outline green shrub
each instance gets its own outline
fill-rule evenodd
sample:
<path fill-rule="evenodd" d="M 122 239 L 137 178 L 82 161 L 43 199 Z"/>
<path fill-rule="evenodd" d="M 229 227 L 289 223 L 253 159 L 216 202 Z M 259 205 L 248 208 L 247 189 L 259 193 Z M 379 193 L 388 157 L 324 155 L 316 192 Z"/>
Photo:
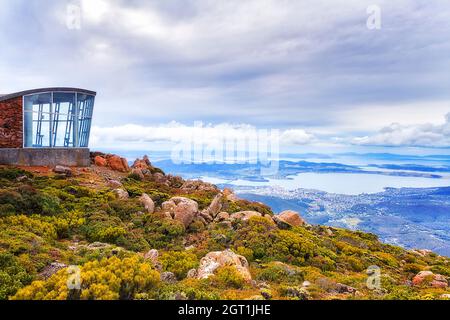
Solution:
<path fill-rule="evenodd" d="M 159 217 L 155 215 L 149 215 L 146 223 L 144 229 L 144 236 L 150 246 L 157 249 L 164 248 L 169 249 L 173 249 L 179 245 L 181 246 L 182 238 L 185 232 L 184 226 L 181 222 L 174 220 Z"/>
<path fill-rule="evenodd" d="M 0 179 L 13 180 L 14 180 L 22 176 L 28 176 L 26 177 L 31 178 L 33 177 L 32 173 L 29 172 L 21 169 L 10 167 L 12 168 L 7 167 L 9 168 L 0 168 Z"/>
<path fill-rule="evenodd" d="M 300 270 L 295 267 L 287 265 L 283 263 L 277 262 L 272 262 L 263 266 L 262 270 L 259 271 L 256 278 L 259 280 L 279 283 L 283 282 L 294 283 L 301 283 L 304 279 L 304 273 Z"/>
<path fill-rule="evenodd" d="M 186 277 L 187 274 L 190 269 L 197 268 L 199 263 L 197 256 L 195 254 L 184 251 L 169 251 L 164 253 L 158 258 L 161 263 L 164 271 L 168 271 L 174 273 L 178 279 L 182 279 Z"/>
<path fill-rule="evenodd" d="M 0 300 L 5 300 L 9 297 L 15 294 L 18 290 L 27 285 L 31 283 L 33 277 L 19 264 L 17 260 L 12 254 L 8 253 L 0 253 Z"/>
<path fill-rule="evenodd" d="M 215 271 L 215 275 L 210 278 L 210 280 L 215 286 L 228 288 L 229 287 L 237 289 L 243 288 L 246 282 L 245 278 L 240 274 L 234 266 L 224 266 L 219 268 Z"/>

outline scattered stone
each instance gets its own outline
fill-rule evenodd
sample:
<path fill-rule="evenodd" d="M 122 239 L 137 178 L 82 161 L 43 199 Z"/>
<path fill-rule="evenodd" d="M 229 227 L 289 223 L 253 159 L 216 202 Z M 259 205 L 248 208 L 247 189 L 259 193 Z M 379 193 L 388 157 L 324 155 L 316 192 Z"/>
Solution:
<path fill-rule="evenodd" d="M 63 166 L 59 166 L 59 165 L 55 167 L 53 171 L 58 174 L 63 174 L 67 176 L 72 176 L 73 174 L 73 172 L 71 168 Z"/>
<path fill-rule="evenodd" d="M 343 294 L 354 294 L 357 290 L 353 287 L 340 283 L 336 283 L 335 287 L 335 291 L 338 293 Z"/>
<path fill-rule="evenodd" d="M 118 199 L 124 200 L 129 198 L 129 194 L 128 193 L 125 189 L 119 188 L 118 189 L 114 189 L 114 193 L 115 193 Z"/>
<path fill-rule="evenodd" d="M 240 255 L 235 254 L 232 250 L 226 249 L 228 250 L 211 252 L 201 259 L 199 267 L 197 270 L 197 274 L 196 278 L 200 279 L 204 279 L 208 278 L 213 275 L 216 270 L 220 267 L 227 266 L 234 266 L 239 274 L 247 281 L 249 282 L 252 280 L 251 275 L 249 271 L 249 265 L 246 258 Z"/>
<path fill-rule="evenodd" d="M 303 287 L 307 288 L 311 286 L 311 283 L 309 281 L 305 281 L 302 283 L 302 287 Z"/>
<path fill-rule="evenodd" d="M 290 287 L 286 289 L 286 293 L 285 293 L 287 297 L 291 297 L 296 298 L 300 300 L 308 300 L 310 299 L 310 295 L 306 288 Z"/>
<path fill-rule="evenodd" d="M 159 254 L 158 250 L 154 249 L 150 249 L 147 253 L 144 254 L 144 259 L 149 260 L 152 264 L 155 269 L 159 271 L 163 270 L 162 269 L 162 266 L 158 259 L 159 258 Z"/>
<path fill-rule="evenodd" d="M 196 269 L 190 269 L 187 274 L 187 278 L 197 278 L 197 276 L 198 274 Z"/>
<path fill-rule="evenodd" d="M 162 274 L 161 272 L 160 279 L 161 281 L 167 283 L 173 283 L 177 282 L 177 279 L 174 273 L 170 272 L 163 272 Z"/>
<path fill-rule="evenodd" d="M 109 248 L 113 245 L 107 243 L 97 242 L 93 242 L 87 246 L 87 248 L 92 250 L 103 249 Z"/>
<path fill-rule="evenodd" d="M 16 181 L 21 182 L 27 181 L 28 180 L 28 176 L 24 175 L 20 176 L 16 179 Z"/>
<path fill-rule="evenodd" d="M 139 200 L 144 206 L 148 213 L 152 214 L 155 210 L 155 206 L 154 202 L 148 194 L 144 193 L 143 193 L 139 199 Z"/>
<path fill-rule="evenodd" d="M 144 259 L 150 260 L 150 261 L 154 263 L 158 261 L 159 254 L 158 250 L 154 249 L 152 249 L 147 252 L 147 253 L 144 254 Z"/>
<path fill-rule="evenodd" d="M 256 287 L 260 289 L 270 289 L 270 285 L 263 281 L 259 281 L 253 280 L 252 279 L 251 284 L 254 287 Z"/>
<path fill-rule="evenodd" d="M 54 274 L 60 270 L 67 267 L 67 265 L 62 263 L 56 262 L 54 262 L 49 265 L 45 267 L 43 271 L 39 274 L 40 276 L 41 277 L 46 280 L 47 279 Z"/>
<path fill-rule="evenodd" d="M 116 180 L 108 180 L 108 183 L 107 183 L 109 187 L 114 189 L 121 188 L 123 187 L 122 183 L 120 181 Z"/>
<path fill-rule="evenodd" d="M 440 274 L 435 274 L 431 271 L 421 271 L 412 279 L 412 283 L 414 286 L 425 285 L 429 285 L 436 288 L 447 288 L 448 286 L 448 281 L 446 277 Z"/>

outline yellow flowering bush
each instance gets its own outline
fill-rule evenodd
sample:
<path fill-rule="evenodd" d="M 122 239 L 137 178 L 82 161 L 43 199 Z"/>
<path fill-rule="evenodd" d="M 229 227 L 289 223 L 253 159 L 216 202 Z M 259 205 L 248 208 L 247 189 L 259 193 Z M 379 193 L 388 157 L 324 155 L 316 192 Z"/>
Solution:
<path fill-rule="evenodd" d="M 13 298 L 17 300 L 64 300 L 68 299 L 99 300 L 134 299 L 136 295 L 151 291 L 158 286 L 160 275 L 150 264 L 143 262 L 139 256 L 135 255 L 131 257 L 122 259 L 115 256 L 97 261 L 92 261 L 85 264 L 80 268 L 80 280 L 81 285 L 79 290 L 69 290 L 68 285 L 69 277 L 73 276 L 73 273 L 69 273 L 67 268 L 59 271 L 55 274 L 45 281 L 35 281 L 30 285 L 19 290 Z"/>

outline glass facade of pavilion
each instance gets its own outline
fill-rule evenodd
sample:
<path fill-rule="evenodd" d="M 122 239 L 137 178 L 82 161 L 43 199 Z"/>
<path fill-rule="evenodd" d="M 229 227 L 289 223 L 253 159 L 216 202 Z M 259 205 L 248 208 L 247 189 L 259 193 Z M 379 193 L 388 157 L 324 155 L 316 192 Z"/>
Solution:
<path fill-rule="evenodd" d="M 24 134 L 24 148 L 68 148 L 72 147 L 87 148 L 89 143 L 89 138 L 95 99 L 95 94 L 90 94 L 86 92 L 73 90 L 75 91 L 53 91 L 36 93 L 23 96 Z"/>

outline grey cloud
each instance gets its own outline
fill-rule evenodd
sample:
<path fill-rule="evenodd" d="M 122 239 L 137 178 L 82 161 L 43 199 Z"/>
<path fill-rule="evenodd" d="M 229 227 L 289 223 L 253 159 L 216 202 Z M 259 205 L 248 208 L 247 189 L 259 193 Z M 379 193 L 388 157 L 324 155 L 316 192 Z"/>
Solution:
<path fill-rule="evenodd" d="M 443 1 L 378 1 L 382 11 L 382 29 L 378 31 L 366 30 L 366 7 L 374 1 L 356 0 L 315 1 L 313 7 L 309 1 L 268 0 L 238 1 L 128 1 L 110 0 L 101 16 L 95 9 L 84 13 L 81 31 L 69 30 L 64 26 L 66 5 L 78 1 L 23 1 L 3 0 L 0 18 L 0 40 L 6 44 L 0 52 L 0 90 L 5 92 L 49 85 L 71 85 L 91 88 L 99 92 L 96 108 L 96 125 L 108 127 L 128 123 L 154 125 L 174 120 L 189 124 L 196 120 L 215 123 L 247 123 L 259 126 L 290 128 L 326 127 L 338 125 L 341 113 L 354 109 L 362 109 L 371 104 L 394 105 L 411 101 L 432 101 L 450 99 L 450 49 L 449 6 Z M 94 9 L 99 0 L 87 0 Z"/>

